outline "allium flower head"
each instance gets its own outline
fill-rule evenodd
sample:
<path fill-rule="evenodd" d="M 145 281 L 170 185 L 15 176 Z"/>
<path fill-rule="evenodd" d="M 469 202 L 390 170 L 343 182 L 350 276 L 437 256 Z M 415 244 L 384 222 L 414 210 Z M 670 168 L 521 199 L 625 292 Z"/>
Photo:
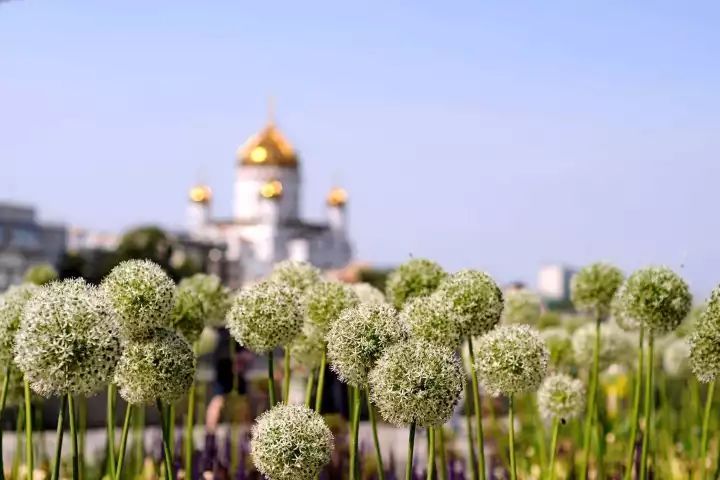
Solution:
<path fill-rule="evenodd" d="M 504 308 L 502 316 L 503 323 L 510 324 L 519 324 L 536 325 L 540 317 L 542 309 L 542 303 L 540 297 L 535 293 L 527 289 L 512 289 L 504 292 Z"/>
<path fill-rule="evenodd" d="M 279 262 L 275 265 L 270 275 L 269 280 L 279 283 L 297 290 L 302 294 L 308 291 L 312 286 L 321 281 L 321 271 L 309 263 L 289 260 Z"/>
<path fill-rule="evenodd" d="M 339 317 L 343 310 L 356 306 L 359 302 L 358 297 L 352 288 L 347 284 L 335 281 L 325 281 L 316 284 L 307 291 L 305 299 L 305 312 L 307 322 L 324 335 L 332 321 Z"/>
<path fill-rule="evenodd" d="M 667 344 L 662 353 L 662 364 L 664 369 L 668 376 L 677 378 L 686 376 L 691 370 L 690 365 L 690 345 L 687 339 L 681 338 L 675 338 Z"/>
<path fill-rule="evenodd" d="M 581 381 L 564 374 L 553 374 L 545 378 L 537 393 L 538 407 L 543 417 L 550 419 L 559 419 L 563 422 L 579 416 L 584 411 L 585 389 Z"/>
<path fill-rule="evenodd" d="M 269 480 L 313 480 L 330 460 L 334 445 L 333 436 L 321 415 L 302 405 L 294 405 L 278 404 L 258 418 L 252 429 L 251 448 L 252 459 L 257 469 Z"/>
<path fill-rule="evenodd" d="M 625 364 L 633 361 L 635 357 L 636 343 L 633 337 L 613 323 L 605 322 L 600 325 L 600 340 L 599 361 L 600 369 L 604 369 L 614 363 Z M 596 325 L 588 322 L 573 333 L 572 342 L 575 360 L 578 365 L 589 365 L 593 362 L 596 337 Z"/>
<path fill-rule="evenodd" d="M 24 282 L 40 286 L 47 284 L 58 279 L 58 272 L 53 266 L 48 263 L 42 263 L 30 267 L 25 273 Z"/>
<path fill-rule="evenodd" d="M 130 260 L 121 263 L 113 269 L 103 281 L 101 287 L 106 293 L 119 317 L 121 335 L 125 338 L 130 339 L 142 338 L 157 327 L 170 327 L 170 316 L 175 300 L 175 285 L 173 281 L 163 270 L 160 266 L 149 260 Z"/>
<path fill-rule="evenodd" d="M 15 363 L 24 374 L 34 392 L 45 397 L 53 395 L 60 396 L 67 394 L 89 395 L 107 384 L 111 379 L 120 354 L 117 320 L 108 299 L 96 288 L 79 279 L 52 283 L 40 288 L 25 305 L 20 328 L 16 336 L 15 353 Z"/>
<path fill-rule="evenodd" d="M 406 302 L 412 298 L 425 296 L 429 295 L 436 290 L 442 281 L 446 278 L 447 274 L 437 263 L 426 259 L 418 258 L 414 258 L 402 264 L 388 276 L 386 287 L 386 294 L 388 299 L 397 309 L 401 309 Z"/>
<path fill-rule="evenodd" d="M 629 297 L 627 293 L 627 282 L 624 282 L 618 289 L 611 303 L 611 312 L 613 321 L 622 329 L 626 331 L 632 331 L 640 329 L 641 322 L 636 318 L 630 315 L 627 308 L 627 304 Z"/>
<path fill-rule="evenodd" d="M 411 337 L 427 341 L 433 344 L 443 345 L 455 349 L 459 346 L 462 340 L 460 326 L 456 320 L 452 306 L 443 294 L 438 292 L 426 297 L 418 297 L 408 301 L 400 314 L 400 320 L 406 327 Z"/>
<path fill-rule="evenodd" d="M 278 346 L 289 345 L 300 332 L 303 325 L 302 308 L 295 289 L 272 281 L 264 281 L 240 292 L 234 299 L 226 319 L 227 326 L 231 334 L 239 344 L 256 353 L 261 354 L 272 350 Z"/>
<path fill-rule="evenodd" d="M 493 279 L 486 273 L 473 270 L 461 270 L 448 278 L 443 282 L 438 290 L 438 295 L 443 295 L 451 304 L 462 335 L 465 337 L 482 335 L 496 326 L 500 320 L 503 310 L 503 295 L 501 290 Z"/>
<path fill-rule="evenodd" d="M 114 381 L 118 387 L 120 395 L 130 404 L 152 403 L 159 399 L 167 403 L 173 403 L 185 394 L 192 384 L 195 374 L 196 360 L 190 344 L 179 334 L 169 329 L 158 328 L 142 339 L 135 341 L 128 341 L 123 346 L 123 351 L 115 372 Z"/>
<path fill-rule="evenodd" d="M 664 333 L 674 330 L 689 313 L 692 303 L 692 297 L 687 284 L 682 278 L 667 267 L 650 267 L 635 271 L 627 280 L 623 295 L 624 299 L 621 304 L 625 315 L 641 322 L 654 333 Z"/>
<path fill-rule="evenodd" d="M 460 364 L 454 353 L 450 348 L 433 345 L 419 340 L 398 343 L 388 348 L 369 375 L 371 401 L 377 406 L 383 418 L 387 421 L 398 426 L 408 425 L 415 421 L 418 426 L 426 427 L 443 425 L 451 416 L 462 392 L 463 375 Z"/>
<path fill-rule="evenodd" d="M 700 322 L 696 330 L 690 337 L 690 363 L 692 371 L 701 382 L 708 383 L 715 381 L 720 373 L 720 330 L 716 326 Z"/>
<path fill-rule="evenodd" d="M 173 327 L 178 330 L 191 342 L 197 339 L 205 326 L 219 326 L 223 324 L 225 315 L 230 305 L 230 290 L 223 286 L 219 278 L 213 275 L 197 274 L 183 280 L 178 284 L 176 300 L 171 316 Z"/>
<path fill-rule="evenodd" d="M 603 318 L 609 315 L 612 300 L 617 290 L 623 282 L 624 276 L 621 270 L 614 266 L 606 263 L 599 262 L 585 266 L 573 276 L 571 283 L 571 299 L 577 310 L 595 315 Z"/>
<path fill-rule="evenodd" d="M 480 382 L 489 393 L 496 396 L 501 394 L 508 395 L 535 391 L 545 376 L 547 369 L 549 354 L 547 347 L 537 331 L 533 328 L 526 325 L 501 325 L 480 338 L 477 344 L 477 350 L 475 366 Z"/>
<path fill-rule="evenodd" d="M 365 386 L 367 382 L 367 376 L 385 350 L 392 345 L 405 339 L 406 333 L 398 318 L 396 310 L 392 306 L 385 304 L 361 304 L 356 307 L 344 310 L 337 319 L 332 322 L 326 337 L 327 343 L 327 354 L 332 370 L 336 372 L 340 379 L 344 382 L 354 386 Z"/>
<path fill-rule="evenodd" d="M 384 293 L 375 287 L 368 283 L 356 283 L 351 285 L 358 298 L 361 303 L 387 303 Z"/>
<path fill-rule="evenodd" d="M 325 349 L 325 338 L 319 333 L 317 329 L 308 324 L 304 324 L 301 332 L 293 341 L 291 347 L 291 359 L 297 364 L 310 369 L 316 368 L 321 362 L 322 355 Z"/>
<path fill-rule="evenodd" d="M 0 296 L 0 364 L 6 365 L 12 362 L 14 357 L 15 336 L 20 325 L 24 308 L 26 304 L 40 288 L 32 284 L 23 284 L 19 286 L 11 286 L 4 294 Z"/>
<path fill-rule="evenodd" d="M 552 327 L 540 331 L 541 336 L 545 342 L 548 348 L 550 356 L 550 364 L 556 367 L 565 367 L 572 361 L 573 357 L 572 337 L 564 327 Z"/>

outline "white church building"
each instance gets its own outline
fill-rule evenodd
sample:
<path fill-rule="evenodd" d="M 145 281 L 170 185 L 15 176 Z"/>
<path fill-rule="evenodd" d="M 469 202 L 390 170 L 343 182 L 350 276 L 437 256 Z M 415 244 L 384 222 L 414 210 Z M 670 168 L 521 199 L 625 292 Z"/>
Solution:
<path fill-rule="evenodd" d="M 353 256 L 347 229 L 347 192 L 339 187 L 332 188 L 326 197 L 327 217 L 324 222 L 310 222 L 302 218 L 300 201 L 302 185 L 299 157 L 293 147 L 271 120 L 264 129 L 247 140 L 237 151 L 234 182 L 233 216 L 228 220 L 215 219 L 212 213 L 212 189 L 207 185 L 196 185 L 190 190 L 187 214 L 188 236 L 194 240 L 222 245 L 225 251 L 226 276 L 232 286 L 254 281 L 267 275 L 275 262 L 287 259 L 307 261 L 322 269 L 336 269 L 346 266 Z"/>

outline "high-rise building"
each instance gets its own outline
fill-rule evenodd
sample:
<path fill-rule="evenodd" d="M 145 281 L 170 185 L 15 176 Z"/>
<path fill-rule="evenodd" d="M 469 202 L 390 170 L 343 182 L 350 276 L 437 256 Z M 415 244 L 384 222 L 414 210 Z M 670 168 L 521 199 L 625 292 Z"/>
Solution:
<path fill-rule="evenodd" d="M 576 273 L 576 269 L 560 264 L 549 264 L 541 267 L 538 273 L 537 288 L 539 294 L 546 300 L 560 302 L 567 302 L 570 298 L 570 284 L 572 276 Z"/>

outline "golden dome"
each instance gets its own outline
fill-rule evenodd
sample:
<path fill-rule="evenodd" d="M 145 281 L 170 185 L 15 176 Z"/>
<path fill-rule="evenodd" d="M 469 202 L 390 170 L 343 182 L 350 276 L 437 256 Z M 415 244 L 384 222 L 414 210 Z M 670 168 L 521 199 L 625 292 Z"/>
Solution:
<path fill-rule="evenodd" d="M 192 202 L 197 203 L 210 203 L 212 196 L 212 190 L 208 186 L 204 185 L 196 185 L 190 189 L 189 193 L 189 197 Z"/>
<path fill-rule="evenodd" d="M 342 188 L 338 187 L 333 187 L 330 191 L 327 196 L 327 203 L 329 206 L 338 207 L 343 206 L 347 203 L 348 199 L 348 194 L 346 190 Z"/>
<path fill-rule="evenodd" d="M 249 138 L 244 145 L 239 148 L 237 156 L 240 163 L 244 165 L 269 165 L 291 167 L 297 167 L 298 161 L 297 155 L 293 147 L 274 124 L 271 121 L 263 130 Z"/>
<path fill-rule="evenodd" d="M 283 186 L 281 182 L 277 180 L 273 180 L 264 184 L 260 189 L 260 195 L 265 198 L 269 199 L 273 199 L 278 198 L 282 195 L 283 190 Z"/>

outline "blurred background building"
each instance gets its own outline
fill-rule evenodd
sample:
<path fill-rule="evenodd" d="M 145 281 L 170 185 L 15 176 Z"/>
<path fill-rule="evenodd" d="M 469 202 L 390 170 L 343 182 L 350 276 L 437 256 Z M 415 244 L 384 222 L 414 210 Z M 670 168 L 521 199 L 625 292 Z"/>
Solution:
<path fill-rule="evenodd" d="M 570 284 L 572 276 L 576 273 L 576 269 L 563 264 L 548 264 L 540 267 L 537 279 L 537 291 L 545 301 L 551 304 L 565 304 L 570 302 Z"/>

